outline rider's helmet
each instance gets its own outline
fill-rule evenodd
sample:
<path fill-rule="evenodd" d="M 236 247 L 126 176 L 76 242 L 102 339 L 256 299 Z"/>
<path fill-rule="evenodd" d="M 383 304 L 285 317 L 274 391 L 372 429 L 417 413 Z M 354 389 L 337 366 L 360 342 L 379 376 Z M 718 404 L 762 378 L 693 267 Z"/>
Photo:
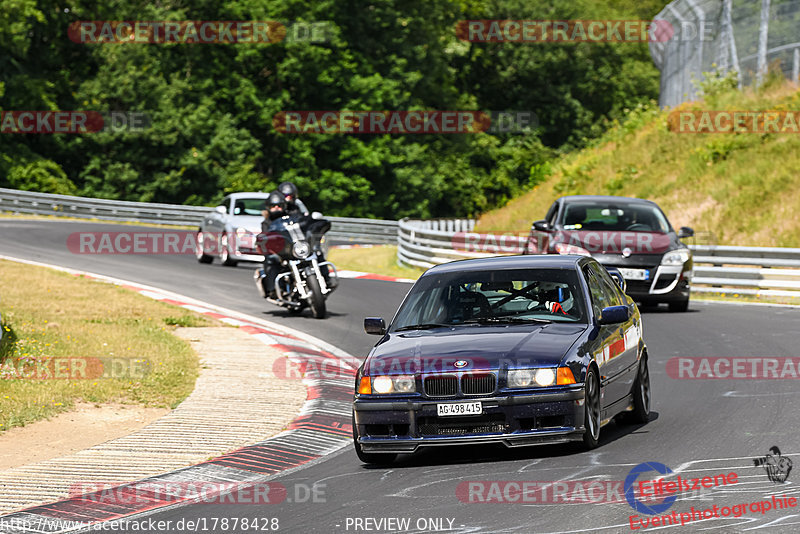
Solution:
<path fill-rule="evenodd" d="M 278 191 L 282 193 L 285 197 L 286 202 L 290 207 L 294 206 L 298 196 L 298 189 L 294 183 L 285 181 L 278 186 Z"/>
<path fill-rule="evenodd" d="M 269 219 L 275 219 L 281 217 L 285 214 L 287 206 L 285 195 L 276 189 L 270 193 L 266 201 L 266 208 L 269 213 Z"/>

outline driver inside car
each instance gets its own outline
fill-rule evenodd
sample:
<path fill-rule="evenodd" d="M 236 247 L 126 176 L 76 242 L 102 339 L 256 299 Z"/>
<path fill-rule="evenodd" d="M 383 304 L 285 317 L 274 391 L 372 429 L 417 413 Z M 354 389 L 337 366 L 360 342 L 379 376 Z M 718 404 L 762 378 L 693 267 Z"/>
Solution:
<path fill-rule="evenodd" d="M 574 300 L 568 287 L 558 284 L 550 284 L 542 283 L 543 286 L 549 285 L 553 287 L 547 288 L 540 288 L 540 295 L 544 303 L 544 307 L 551 313 L 569 315 L 574 307 Z"/>

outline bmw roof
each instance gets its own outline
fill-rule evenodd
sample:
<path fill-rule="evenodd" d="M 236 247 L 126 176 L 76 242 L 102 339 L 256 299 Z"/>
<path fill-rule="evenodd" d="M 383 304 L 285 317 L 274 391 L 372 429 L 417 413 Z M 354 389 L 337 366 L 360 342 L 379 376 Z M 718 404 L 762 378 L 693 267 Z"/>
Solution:
<path fill-rule="evenodd" d="M 471 271 L 509 269 L 524 269 L 528 268 L 541 269 L 576 269 L 580 259 L 591 259 L 584 256 L 576 255 L 515 255 L 513 256 L 500 256 L 484 258 L 459 260 L 435 266 L 428 270 L 423 276 L 433 273 L 439 273 L 461 271 Z"/>

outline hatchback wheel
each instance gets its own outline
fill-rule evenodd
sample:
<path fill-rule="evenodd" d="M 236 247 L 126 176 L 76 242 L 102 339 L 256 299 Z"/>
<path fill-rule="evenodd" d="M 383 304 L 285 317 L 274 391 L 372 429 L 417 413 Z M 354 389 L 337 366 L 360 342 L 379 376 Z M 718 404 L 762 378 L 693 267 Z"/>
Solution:
<path fill-rule="evenodd" d="M 224 233 L 221 238 L 220 243 L 220 259 L 223 265 L 228 266 L 236 266 L 238 262 L 230 258 L 231 253 L 230 251 L 227 233 Z"/>
<path fill-rule="evenodd" d="M 205 254 L 205 248 L 204 235 L 202 231 L 198 231 L 196 235 L 196 257 L 198 262 L 206 264 L 213 262 L 213 256 Z"/>

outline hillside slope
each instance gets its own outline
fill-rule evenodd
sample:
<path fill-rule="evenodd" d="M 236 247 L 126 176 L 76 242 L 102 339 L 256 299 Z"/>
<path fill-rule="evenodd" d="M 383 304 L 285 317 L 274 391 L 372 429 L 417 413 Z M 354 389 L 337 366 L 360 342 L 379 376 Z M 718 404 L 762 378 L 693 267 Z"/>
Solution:
<path fill-rule="evenodd" d="M 484 214 L 476 227 L 480 231 L 504 231 L 527 232 L 533 220 L 542 219 L 552 201 L 559 196 L 574 194 L 604 194 L 646 198 L 657 202 L 667 214 L 674 227 L 689 226 L 698 231 L 713 232 L 718 244 L 800 247 L 800 133 L 758 133 L 705 134 L 677 133 L 668 130 L 668 112 L 654 107 L 631 110 L 626 121 L 615 126 L 590 147 L 564 156 L 549 167 L 532 169 L 532 174 L 541 176 L 539 184 L 504 207 Z M 773 81 L 761 91 L 707 91 L 706 100 L 684 104 L 676 110 L 800 110 L 800 90 L 796 84 Z"/>

